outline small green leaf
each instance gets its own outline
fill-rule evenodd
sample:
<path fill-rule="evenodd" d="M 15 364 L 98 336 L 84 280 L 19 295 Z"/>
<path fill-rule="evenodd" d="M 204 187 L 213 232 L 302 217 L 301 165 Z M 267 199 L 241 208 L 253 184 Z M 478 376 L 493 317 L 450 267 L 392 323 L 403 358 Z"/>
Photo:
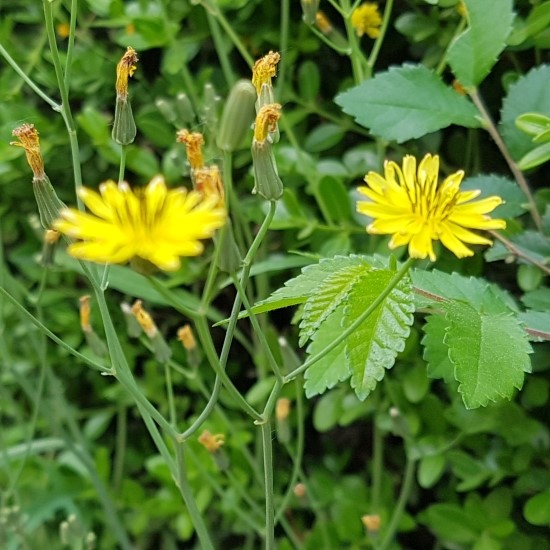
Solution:
<path fill-rule="evenodd" d="M 512 0 L 464 0 L 468 15 L 468 27 L 451 45 L 448 51 L 448 60 L 453 72 L 462 85 L 467 88 L 478 86 L 488 74 L 506 45 L 506 41 L 512 29 L 512 23 L 514 16 Z"/>
<path fill-rule="evenodd" d="M 432 531 L 445 540 L 466 544 L 474 542 L 478 536 L 478 532 L 475 523 L 470 516 L 463 511 L 460 507 L 455 504 L 445 504 L 436 504 L 428 507 L 424 514 L 424 521 Z"/>
<path fill-rule="evenodd" d="M 446 462 L 445 457 L 441 454 L 425 456 L 420 459 L 417 477 L 420 486 L 425 489 L 432 487 L 440 478 L 445 468 Z"/>
<path fill-rule="evenodd" d="M 346 354 L 352 374 L 351 385 L 360 400 L 364 400 L 374 389 L 377 383 L 384 377 L 385 371 L 393 366 L 397 353 L 403 350 L 413 322 L 414 307 L 410 279 L 405 276 L 389 295 L 357 329 L 351 333 L 346 343 Z M 385 289 L 396 272 L 388 270 L 373 270 L 366 273 L 354 286 L 348 297 L 348 303 L 344 313 L 343 330 L 353 324 L 356 320 Z"/>
<path fill-rule="evenodd" d="M 319 152 L 324 151 L 338 144 L 342 139 L 346 130 L 340 125 L 332 123 L 324 123 L 314 128 L 308 135 L 305 140 L 304 147 L 308 152 Z"/>
<path fill-rule="evenodd" d="M 550 523 L 550 491 L 546 491 L 531 497 L 526 503 L 523 512 L 526 520 L 533 525 L 548 526 Z"/>
<path fill-rule="evenodd" d="M 331 176 L 324 176 L 318 183 L 316 197 L 319 203 L 323 213 L 331 223 L 336 224 L 350 220 L 352 216 L 350 205 L 350 200 L 346 188 L 339 179 Z"/>
<path fill-rule="evenodd" d="M 448 302 L 445 307 L 447 312 L 446 317 L 449 324 L 445 341 L 449 348 L 449 357 L 455 368 L 455 377 L 460 382 L 459 391 L 467 408 L 475 408 L 503 398 L 511 399 L 515 388 L 519 389 L 523 386 L 524 373 L 531 371 L 529 355 L 532 351 L 518 320 L 511 315 L 499 313 L 488 314 L 479 312 L 470 305 L 460 302 Z"/>
<path fill-rule="evenodd" d="M 342 107 L 343 111 L 355 118 L 358 123 L 370 129 L 373 134 L 389 140 L 395 140 L 399 143 L 422 136 L 453 124 L 469 127 L 480 127 L 477 110 L 469 100 L 444 84 L 436 73 L 424 66 L 407 64 L 400 67 L 394 67 L 338 95 L 335 99 L 336 103 Z"/>
<path fill-rule="evenodd" d="M 518 116 L 515 122 L 518 129 L 527 134 L 532 136 L 536 136 L 546 131 L 550 128 L 550 118 L 546 115 L 538 113 L 525 113 L 519 116 Z"/>
<path fill-rule="evenodd" d="M 550 143 L 545 143 L 533 149 L 524 155 L 518 162 L 518 167 L 522 170 L 528 170 L 536 167 L 541 165 L 550 160 Z"/>
<path fill-rule="evenodd" d="M 320 85 L 320 75 L 318 65 L 312 61 L 308 60 L 301 64 L 298 73 L 298 84 L 300 92 L 300 98 L 305 101 L 314 101 L 319 93 Z"/>

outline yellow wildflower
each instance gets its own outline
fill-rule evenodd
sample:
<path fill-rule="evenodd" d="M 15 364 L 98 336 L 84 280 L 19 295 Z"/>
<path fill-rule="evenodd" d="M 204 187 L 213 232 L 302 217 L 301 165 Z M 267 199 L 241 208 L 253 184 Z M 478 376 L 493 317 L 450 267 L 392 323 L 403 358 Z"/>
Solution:
<path fill-rule="evenodd" d="M 260 94 L 263 84 L 271 85 L 271 79 L 276 76 L 276 67 L 280 60 L 280 53 L 271 51 L 268 54 L 256 61 L 253 67 L 253 73 L 252 82 L 255 87 L 258 94 Z"/>
<path fill-rule="evenodd" d="M 365 2 L 354 10 L 351 17 L 351 25 L 355 28 L 356 34 L 360 37 L 366 34 L 371 38 L 375 39 L 379 36 L 382 19 L 377 4 L 369 2 Z"/>
<path fill-rule="evenodd" d="M 389 244 L 391 249 L 408 244 L 409 255 L 414 258 L 429 258 L 434 262 L 436 258 L 433 248 L 433 241 L 438 240 L 459 258 L 473 255 L 473 251 L 464 244 L 491 244 L 490 240 L 476 234 L 468 229 L 488 230 L 505 228 L 506 222 L 500 219 L 491 219 L 487 214 L 504 202 L 500 197 L 495 196 L 473 201 L 482 192 L 478 190 L 460 192 L 460 185 L 465 172 L 459 171 L 449 176 L 438 187 L 439 156 L 427 154 L 418 166 L 415 158 L 409 155 L 404 157 L 402 169 L 393 161 L 386 161 L 384 176 L 371 171 L 364 177 L 368 186 L 358 187 L 359 192 L 371 200 L 358 202 L 357 211 L 375 219 L 366 229 L 370 234 L 393 234 Z"/>
<path fill-rule="evenodd" d="M 129 47 L 117 65 L 116 74 L 116 93 L 119 98 L 126 98 L 128 95 L 128 80 L 134 73 L 137 67 L 136 66 L 138 59 L 136 52 L 133 48 Z"/>
<path fill-rule="evenodd" d="M 73 256 L 81 259 L 103 263 L 124 263 L 135 257 L 145 260 L 164 270 L 170 271 L 178 269 L 180 265 L 179 256 L 193 256 L 202 254 L 204 247 L 200 240 L 212 237 L 215 231 L 225 223 L 225 210 L 217 205 L 215 199 L 203 197 L 200 193 L 182 188 L 168 190 L 162 176 L 157 176 L 142 190 L 133 191 L 126 182 L 116 183 L 110 180 L 100 185 L 100 194 L 85 187 L 78 189 L 79 196 L 92 213 L 86 213 L 70 208 L 62 209 L 54 225 L 57 230 L 80 241 L 69 245 L 68 252 Z"/>

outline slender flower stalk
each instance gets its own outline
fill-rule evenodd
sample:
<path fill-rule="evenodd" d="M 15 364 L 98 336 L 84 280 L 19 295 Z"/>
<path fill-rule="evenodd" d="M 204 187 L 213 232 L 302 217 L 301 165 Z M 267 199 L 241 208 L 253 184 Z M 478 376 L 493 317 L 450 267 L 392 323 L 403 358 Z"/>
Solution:
<path fill-rule="evenodd" d="M 439 156 L 427 154 L 417 167 L 416 159 L 410 155 L 404 156 L 402 168 L 392 161 L 385 163 L 384 176 L 370 171 L 365 178 L 367 185 L 358 188 L 359 192 L 370 200 L 357 202 L 357 211 L 375 219 L 368 225 L 367 231 L 372 234 L 392 234 L 389 247 L 393 249 L 407 244 L 410 257 L 437 259 L 432 242 L 438 240 L 459 258 L 471 256 L 475 253 L 464 243 L 491 245 L 492 241 L 473 232 L 469 229 L 485 230 L 506 228 L 506 221 L 499 219 L 492 219 L 487 215 L 504 201 L 499 197 L 493 196 L 474 201 L 482 192 L 478 190 L 460 192 L 460 185 L 465 172 L 459 171 L 449 176 L 438 186 Z"/>
<path fill-rule="evenodd" d="M 79 196 L 92 213 L 80 212 L 71 208 L 61 210 L 60 217 L 54 224 L 57 230 L 80 241 L 68 245 L 68 253 L 77 258 L 100 263 L 124 263 L 136 258 L 149 262 L 166 271 L 174 271 L 180 267 L 180 256 L 196 256 L 203 252 L 204 246 L 199 240 L 211 238 L 216 230 L 225 223 L 226 215 L 225 210 L 219 206 L 215 198 L 204 198 L 200 193 L 182 188 L 168 190 L 162 176 L 155 176 L 144 189 L 133 191 L 126 182 L 116 183 L 110 180 L 100 185 L 100 193 L 84 187 L 79 190 Z"/>

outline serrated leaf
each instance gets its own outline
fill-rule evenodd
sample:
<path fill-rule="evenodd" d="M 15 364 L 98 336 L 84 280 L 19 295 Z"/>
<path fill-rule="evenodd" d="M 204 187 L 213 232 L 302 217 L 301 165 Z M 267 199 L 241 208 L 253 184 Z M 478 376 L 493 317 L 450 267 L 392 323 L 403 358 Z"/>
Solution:
<path fill-rule="evenodd" d="M 493 174 L 468 177 L 461 185 L 461 191 L 474 190 L 481 190 L 480 199 L 495 195 L 501 197 L 505 202 L 499 206 L 491 213 L 491 217 L 496 218 L 512 218 L 521 215 L 528 209 L 526 206 L 527 200 L 525 195 L 515 182 L 507 178 Z"/>
<path fill-rule="evenodd" d="M 539 311 L 550 311 L 550 288 L 544 287 L 526 293 L 522 296 L 521 300 L 526 307 Z"/>
<path fill-rule="evenodd" d="M 539 311 L 528 311 L 526 312 L 521 312 L 518 316 L 519 320 L 523 323 L 526 331 L 529 336 L 530 340 L 538 342 L 546 340 L 550 340 L 550 311 L 543 312 Z"/>
<path fill-rule="evenodd" d="M 510 399 L 515 389 L 519 389 L 523 386 L 524 373 L 531 371 L 529 355 L 532 351 L 522 327 L 514 316 L 501 313 L 480 313 L 470 305 L 462 302 L 449 302 L 446 306 L 446 318 L 449 324 L 445 340 L 449 348 L 449 357 L 455 368 L 455 377 L 460 384 L 459 391 L 467 408 L 476 408 L 504 398 Z"/>
<path fill-rule="evenodd" d="M 414 305 L 410 280 L 408 276 L 401 280 L 388 296 L 358 328 L 350 334 L 346 342 L 346 354 L 352 374 L 351 385 L 360 400 L 364 400 L 384 376 L 386 370 L 393 366 L 397 353 L 403 350 L 413 322 Z M 343 326 L 344 330 L 353 324 L 356 320 L 385 289 L 396 272 L 388 270 L 373 270 L 366 273 L 354 286 L 348 297 L 348 304 L 344 311 Z"/>
<path fill-rule="evenodd" d="M 351 373 L 348 366 L 345 351 L 345 341 L 329 352 L 321 359 L 308 368 L 305 374 L 305 382 L 304 386 L 306 394 L 308 398 L 322 393 L 328 389 L 334 387 L 337 383 L 345 380 L 349 377 Z M 311 343 L 307 349 L 308 355 L 314 355 L 323 350 L 328 343 L 332 341 L 340 335 L 342 331 L 342 320 L 344 307 L 343 305 L 331 314 L 314 335 Z"/>
<path fill-rule="evenodd" d="M 515 83 L 510 86 L 508 93 L 503 102 L 501 114 L 500 131 L 513 159 L 517 161 L 535 147 L 530 136 L 519 130 L 515 123 L 517 117 L 528 112 L 535 112 L 550 115 L 550 96 L 547 92 L 550 86 L 550 65 L 542 65 L 533 69 L 523 76 Z"/>
<path fill-rule="evenodd" d="M 343 305 L 346 301 L 349 293 L 353 286 L 369 267 L 365 262 L 351 263 L 348 265 L 344 265 L 339 269 L 332 273 L 321 282 L 307 300 L 302 313 L 302 320 L 300 324 L 300 336 L 299 345 L 303 346 L 308 339 L 318 330 L 320 326 L 338 306 Z"/>
<path fill-rule="evenodd" d="M 437 270 L 427 271 L 417 269 L 410 271 L 416 295 L 415 300 L 417 308 L 433 306 L 440 307 L 445 300 L 459 300 L 470 304 L 477 309 L 481 308 L 485 311 L 495 313 L 502 312 L 517 311 L 518 308 L 513 298 L 504 290 L 497 285 L 491 284 L 482 279 L 463 276 L 456 273 L 449 274 Z"/>
<path fill-rule="evenodd" d="M 454 75 L 465 88 L 478 86 L 487 75 L 498 59 L 499 54 L 503 51 L 506 45 L 506 41 L 512 30 L 512 23 L 514 16 L 512 0 L 464 0 L 468 15 L 468 27 L 451 45 L 448 52 L 448 60 Z"/>
<path fill-rule="evenodd" d="M 370 129 L 373 134 L 389 140 L 394 140 L 399 143 L 422 136 L 453 124 L 469 127 L 480 127 L 477 110 L 469 100 L 444 84 L 436 73 L 424 66 L 406 64 L 400 67 L 394 67 L 383 73 L 379 73 L 372 78 L 347 91 L 340 94 L 335 98 L 336 103 L 342 107 L 343 111 L 355 118 L 358 123 Z"/>
<path fill-rule="evenodd" d="M 450 361 L 448 347 L 444 342 L 448 322 L 443 315 L 430 315 L 426 323 L 423 328 L 425 334 L 421 344 L 424 346 L 424 359 L 428 365 L 427 373 L 430 378 L 441 379 L 448 383 L 454 380 L 454 364 Z"/>

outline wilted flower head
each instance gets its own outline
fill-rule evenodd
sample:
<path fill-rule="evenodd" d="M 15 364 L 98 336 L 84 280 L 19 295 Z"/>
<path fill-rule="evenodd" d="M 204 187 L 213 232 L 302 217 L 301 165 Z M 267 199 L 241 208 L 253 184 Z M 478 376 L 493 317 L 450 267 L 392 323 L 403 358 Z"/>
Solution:
<path fill-rule="evenodd" d="M 176 137 L 176 141 L 185 145 L 186 147 L 188 161 L 192 171 L 204 167 L 204 161 L 202 147 L 204 144 L 204 138 L 202 134 L 198 132 L 191 132 L 185 128 L 177 132 Z"/>
<path fill-rule="evenodd" d="M 275 132 L 277 123 L 281 115 L 280 113 L 281 105 L 277 103 L 272 104 L 264 105 L 259 111 L 255 121 L 254 132 L 254 140 L 259 143 L 263 143 L 267 139 L 269 132 Z"/>
<path fill-rule="evenodd" d="M 376 39 L 379 35 L 382 22 L 382 18 L 379 12 L 377 4 L 368 2 L 365 2 L 354 10 L 351 17 L 351 25 L 355 28 L 356 34 L 360 37 L 366 34 L 371 38 Z"/>
<path fill-rule="evenodd" d="M 193 178 L 196 190 L 201 193 L 204 197 L 215 198 L 218 206 L 223 207 L 225 203 L 224 196 L 224 190 L 220 170 L 217 165 L 213 164 L 193 171 Z"/>
<path fill-rule="evenodd" d="M 138 59 L 136 52 L 133 48 L 129 47 L 117 65 L 116 74 L 116 90 L 118 98 L 126 98 L 128 94 L 128 80 L 134 73 L 137 67 L 136 66 Z"/>
<path fill-rule="evenodd" d="M 198 439 L 199 443 L 201 443 L 210 453 L 214 453 L 218 451 L 220 447 L 224 445 L 225 441 L 225 436 L 222 434 L 211 434 L 208 430 L 204 430 L 201 434 Z"/>
<path fill-rule="evenodd" d="M 143 259 L 167 271 L 177 270 L 180 265 L 180 256 L 196 256 L 203 252 L 204 247 L 200 240 L 212 237 L 215 231 L 225 223 L 225 209 L 219 206 L 214 198 L 206 198 L 196 191 L 188 191 L 184 188 L 168 190 L 162 176 L 155 176 L 144 189 L 132 190 L 126 182 L 116 183 L 110 180 L 100 185 L 100 194 L 83 186 L 77 193 L 92 213 L 86 213 L 70 208 L 61 210 L 59 219 L 54 224 L 57 230 L 80 241 L 69 245 L 68 252 L 76 258 L 102 263 L 124 263 L 135 257 Z"/>
<path fill-rule="evenodd" d="M 276 69 L 280 59 L 280 53 L 271 51 L 269 53 L 255 62 L 253 69 L 253 73 L 252 82 L 255 87 L 259 95 L 263 84 L 271 85 L 271 79 L 276 76 Z"/>
<path fill-rule="evenodd" d="M 11 145 L 24 148 L 26 155 L 27 161 L 33 173 L 35 179 L 41 179 L 45 176 L 43 159 L 41 154 L 39 140 L 39 133 L 33 124 L 25 123 L 11 131 L 12 135 L 20 140 L 18 141 L 9 142 Z"/>
<path fill-rule="evenodd" d="M 482 192 L 478 190 L 460 192 L 460 185 L 465 172 L 459 171 L 449 176 L 438 186 L 439 156 L 427 154 L 417 167 L 416 158 L 409 155 L 404 157 L 402 168 L 392 161 L 385 161 L 384 177 L 375 172 L 369 172 L 365 178 L 367 185 L 357 189 L 370 200 L 357 202 L 357 211 L 375 219 L 366 229 L 371 234 L 391 234 L 390 248 L 408 245 L 409 255 L 414 258 L 429 258 L 434 262 L 436 257 L 433 247 L 433 241 L 438 240 L 459 258 L 471 256 L 474 252 L 464 244 L 491 244 L 490 240 L 469 230 L 505 229 L 505 220 L 490 218 L 487 214 L 504 202 L 496 195 L 473 202 Z"/>

